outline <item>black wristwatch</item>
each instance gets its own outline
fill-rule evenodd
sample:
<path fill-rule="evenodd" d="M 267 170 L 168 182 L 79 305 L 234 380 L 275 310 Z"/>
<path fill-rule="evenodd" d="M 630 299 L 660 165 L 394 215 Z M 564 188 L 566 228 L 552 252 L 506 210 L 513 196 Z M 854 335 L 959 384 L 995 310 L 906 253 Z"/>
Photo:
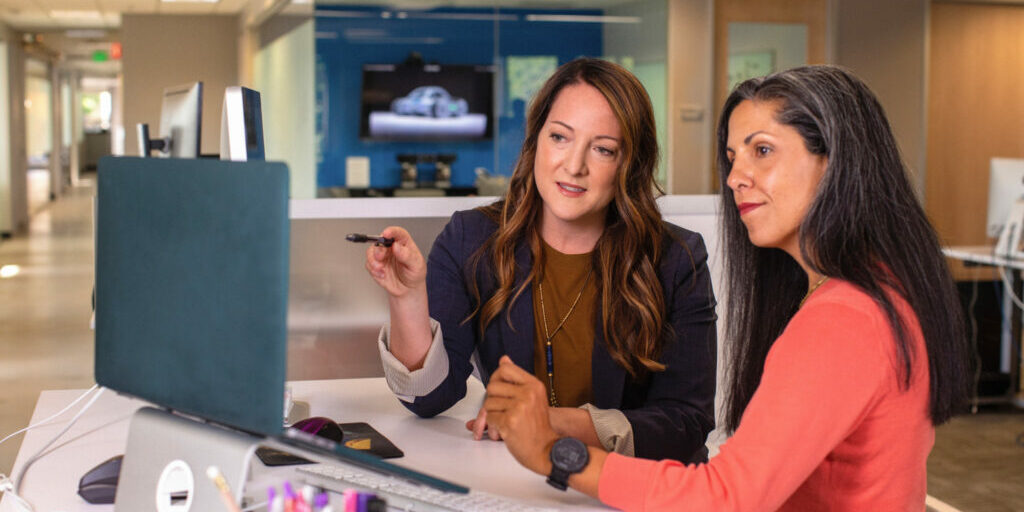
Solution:
<path fill-rule="evenodd" d="M 568 486 L 568 480 L 571 475 L 581 472 L 589 462 L 589 453 L 585 444 L 580 440 L 570 437 L 559 438 L 553 445 L 550 454 L 550 459 L 552 463 L 552 470 L 547 479 L 548 484 L 560 490 L 566 490 Z"/>

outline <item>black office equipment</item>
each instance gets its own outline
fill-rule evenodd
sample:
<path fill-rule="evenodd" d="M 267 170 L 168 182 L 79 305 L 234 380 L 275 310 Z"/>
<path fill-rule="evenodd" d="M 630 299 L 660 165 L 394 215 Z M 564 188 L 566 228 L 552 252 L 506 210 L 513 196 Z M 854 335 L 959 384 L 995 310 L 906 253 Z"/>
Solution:
<path fill-rule="evenodd" d="M 113 504 L 123 459 L 123 455 L 117 455 L 102 462 L 87 472 L 80 480 L 78 486 L 78 494 L 87 502 L 93 504 Z"/>

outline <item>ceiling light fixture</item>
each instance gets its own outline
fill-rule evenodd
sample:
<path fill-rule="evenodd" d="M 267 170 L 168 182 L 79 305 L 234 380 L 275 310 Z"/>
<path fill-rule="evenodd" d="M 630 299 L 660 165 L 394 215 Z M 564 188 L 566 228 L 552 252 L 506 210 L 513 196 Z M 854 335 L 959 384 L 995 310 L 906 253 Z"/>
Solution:
<path fill-rule="evenodd" d="M 52 10 L 48 13 L 52 18 L 65 19 L 74 19 L 97 20 L 102 19 L 102 15 L 99 11 L 91 10 L 93 11 L 83 10 Z"/>
<path fill-rule="evenodd" d="M 592 23 L 640 23 L 642 19 L 636 16 L 613 16 L 591 15 L 549 15 L 529 14 L 525 16 L 526 21 L 543 22 L 569 22 Z"/>

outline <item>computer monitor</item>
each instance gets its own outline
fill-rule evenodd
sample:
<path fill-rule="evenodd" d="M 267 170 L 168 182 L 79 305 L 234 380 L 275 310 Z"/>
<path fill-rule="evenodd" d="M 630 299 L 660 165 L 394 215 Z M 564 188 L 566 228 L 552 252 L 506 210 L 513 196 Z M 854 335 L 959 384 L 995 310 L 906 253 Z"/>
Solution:
<path fill-rule="evenodd" d="M 238 86 L 232 86 L 225 89 L 221 120 L 220 160 L 240 161 L 265 160 L 265 153 L 260 93 L 254 90 Z"/>
<path fill-rule="evenodd" d="M 202 95 L 203 87 L 202 82 L 189 83 L 164 89 L 160 121 L 159 138 L 151 139 L 148 125 L 143 123 L 137 124 L 137 133 L 139 141 L 139 156 L 150 157 L 153 150 L 158 151 L 157 155 L 161 157 L 188 158 L 198 158 L 201 144 Z"/>
<path fill-rule="evenodd" d="M 1002 231 L 1012 206 L 1018 199 L 1024 199 L 1024 159 L 1008 158 L 991 158 L 990 163 L 989 190 L 987 218 L 987 236 L 992 237 L 998 237 Z"/>
<path fill-rule="evenodd" d="M 95 379 L 99 385 L 193 416 L 257 434 L 277 434 L 282 430 L 286 358 L 286 322 L 289 259 L 288 172 L 283 163 L 259 162 L 236 163 L 209 159 L 152 159 L 105 157 L 99 163 L 97 195 Z"/>

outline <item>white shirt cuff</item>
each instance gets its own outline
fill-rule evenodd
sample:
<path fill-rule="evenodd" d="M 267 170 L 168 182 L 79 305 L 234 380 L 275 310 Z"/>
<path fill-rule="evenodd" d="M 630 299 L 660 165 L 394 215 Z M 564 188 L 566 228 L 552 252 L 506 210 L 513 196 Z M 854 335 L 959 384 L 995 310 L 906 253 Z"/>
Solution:
<path fill-rule="evenodd" d="M 424 361 L 423 367 L 412 372 L 389 351 L 390 321 L 382 327 L 378 338 L 378 342 L 385 379 L 393 393 L 400 399 L 406 402 L 413 402 L 416 397 L 427 395 L 439 386 L 447 376 L 449 371 L 449 363 L 442 336 L 442 330 L 439 322 L 431 318 L 430 325 L 432 336 L 432 340 Z"/>
<path fill-rule="evenodd" d="M 622 411 L 615 409 L 600 409 L 588 403 L 579 407 L 588 411 L 594 425 L 598 438 L 605 449 L 614 452 L 627 456 L 634 456 L 634 443 L 632 426 Z"/>

